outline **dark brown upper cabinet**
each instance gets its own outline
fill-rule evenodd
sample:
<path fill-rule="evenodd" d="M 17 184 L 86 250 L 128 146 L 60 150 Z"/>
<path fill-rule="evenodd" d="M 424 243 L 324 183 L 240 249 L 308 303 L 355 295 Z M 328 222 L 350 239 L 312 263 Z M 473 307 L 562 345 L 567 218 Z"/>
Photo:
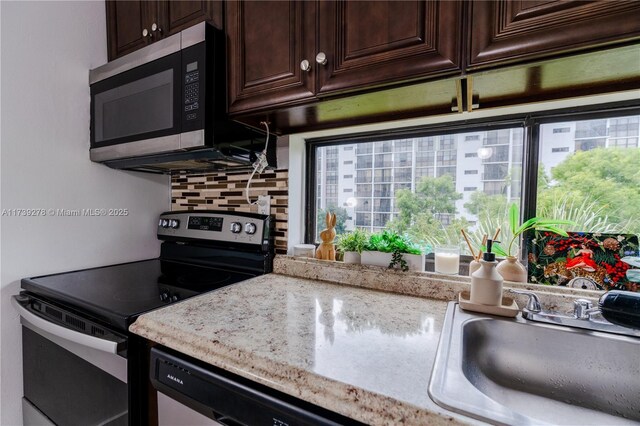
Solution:
<path fill-rule="evenodd" d="M 203 21 L 209 21 L 221 29 L 223 20 L 222 1 L 134 1 L 106 0 L 107 26 L 108 58 L 112 60 L 132 52 L 151 43 L 178 32 L 188 27 Z"/>
<path fill-rule="evenodd" d="M 316 2 L 307 1 L 234 1 L 226 4 L 226 27 L 228 38 L 228 79 L 230 112 L 246 111 L 290 103 L 315 97 L 315 83 L 314 74 L 301 70 L 301 64 L 315 50 L 315 30 Z"/>
<path fill-rule="evenodd" d="M 158 2 L 140 1 L 114 1 L 108 0 L 106 4 L 108 59 L 112 60 L 141 48 L 147 45 L 150 37 L 142 35 L 145 28 L 148 33 L 151 29 L 151 25 L 158 13 Z"/>
<path fill-rule="evenodd" d="M 323 1 L 319 3 L 319 18 L 318 45 L 319 61 L 313 61 L 318 70 L 319 84 L 319 94 L 346 91 L 427 77 L 461 72 L 461 59 L 462 1 L 419 1 Z"/>
<path fill-rule="evenodd" d="M 470 70 L 535 59 L 602 46 L 615 42 L 623 42 L 640 38 L 640 1 L 632 0 L 600 1 L 546 0 L 529 1 L 515 0 L 497 0 L 493 1 L 470 1 L 470 24 L 468 58 L 468 66 Z"/>
<path fill-rule="evenodd" d="M 226 22 L 229 44 L 229 86 L 230 112 L 236 113 L 290 105 L 331 95 L 361 90 L 419 79 L 461 72 L 461 57 L 462 1 L 375 1 L 367 2 L 338 0 L 334 1 L 284 1 L 264 2 L 242 1 L 228 3 L 226 9 Z"/>
<path fill-rule="evenodd" d="M 162 23 L 165 35 L 172 35 L 202 21 L 208 21 L 218 28 L 223 29 L 223 5 L 222 1 L 179 1 L 159 1 L 159 19 Z"/>

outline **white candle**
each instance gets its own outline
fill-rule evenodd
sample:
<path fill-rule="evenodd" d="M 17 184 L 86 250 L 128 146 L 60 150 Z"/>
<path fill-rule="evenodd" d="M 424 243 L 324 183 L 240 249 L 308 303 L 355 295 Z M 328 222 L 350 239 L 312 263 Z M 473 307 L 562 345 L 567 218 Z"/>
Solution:
<path fill-rule="evenodd" d="M 458 274 L 459 268 L 459 262 L 460 258 L 459 254 L 451 253 L 435 253 L 435 271 L 439 273 L 446 274 Z"/>

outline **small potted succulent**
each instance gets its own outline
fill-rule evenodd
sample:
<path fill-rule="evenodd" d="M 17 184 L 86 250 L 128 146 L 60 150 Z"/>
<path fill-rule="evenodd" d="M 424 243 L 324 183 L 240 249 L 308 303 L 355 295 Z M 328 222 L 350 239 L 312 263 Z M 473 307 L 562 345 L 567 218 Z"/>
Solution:
<path fill-rule="evenodd" d="M 517 205 L 512 203 L 509 210 L 509 227 L 511 232 L 511 236 L 506 250 L 499 244 L 493 245 L 493 250 L 496 255 L 506 257 L 497 265 L 496 269 L 503 277 L 506 281 L 527 282 L 527 269 L 518 260 L 514 254 L 514 249 L 522 234 L 530 230 L 537 230 L 553 232 L 562 236 L 567 237 L 567 232 L 556 227 L 559 225 L 576 225 L 571 221 L 565 220 L 547 219 L 535 217 L 529 219 L 519 226 L 519 214 Z"/>
<path fill-rule="evenodd" d="M 336 247 L 339 252 L 343 253 L 343 259 L 344 263 L 357 264 L 361 264 L 361 254 L 367 244 L 369 237 L 367 233 L 360 229 L 356 229 L 353 231 L 338 235 L 336 239 Z"/>
<path fill-rule="evenodd" d="M 404 271 L 410 270 L 415 271 L 424 272 L 425 262 L 425 257 L 420 248 L 415 245 L 408 237 L 389 230 L 386 230 L 380 233 L 371 234 L 362 254 L 362 263 L 365 264 L 379 266 L 386 266 L 389 268 L 398 268 Z"/>

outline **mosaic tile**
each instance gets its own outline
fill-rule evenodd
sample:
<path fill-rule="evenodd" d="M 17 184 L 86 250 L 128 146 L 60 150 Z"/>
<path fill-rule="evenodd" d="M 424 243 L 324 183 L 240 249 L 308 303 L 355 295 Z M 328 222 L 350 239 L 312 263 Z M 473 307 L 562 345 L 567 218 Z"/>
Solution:
<path fill-rule="evenodd" d="M 171 203 L 172 211 L 197 209 L 222 210 L 244 212 L 257 212 L 256 207 L 247 205 L 244 193 L 250 174 L 241 170 L 240 172 L 226 172 L 199 174 L 184 174 L 172 176 L 171 189 L 172 198 Z M 271 213 L 275 219 L 275 238 L 276 254 L 286 254 L 287 248 L 288 206 L 288 170 L 279 170 L 277 171 L 269 171 L 260 175 L 255 175 L 251 183 L 250 196 L 253 201 L 258 195 L 272 195 Z"/>

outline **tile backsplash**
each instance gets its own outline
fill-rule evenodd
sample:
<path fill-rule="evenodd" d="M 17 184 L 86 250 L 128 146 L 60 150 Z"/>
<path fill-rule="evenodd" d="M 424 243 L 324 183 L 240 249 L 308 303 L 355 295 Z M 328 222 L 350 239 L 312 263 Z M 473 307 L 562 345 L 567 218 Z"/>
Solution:
<path fill-rule="evenodd" d="M 183 210 L 219 210 L 249 212 L 257 212 L 257 206 L 247 204 L 245 193 L 247 181 L 250 176 L 250 172 L 219 172 L 215 173 L 193 174 L 179 174 L 172 176 L 171 185 L 172 211 Z M 278 170 L 276 171 L 267 171 L 259 175 L 255 175 L 251 183 L 249 194 L 251 201 L 255 201 L 259 195 L 271 195 L 271 213 L 275 218 L 275 240 L 276 254 L 286 254 L 287 250 L 288 189 L 288 170 Z"/>

